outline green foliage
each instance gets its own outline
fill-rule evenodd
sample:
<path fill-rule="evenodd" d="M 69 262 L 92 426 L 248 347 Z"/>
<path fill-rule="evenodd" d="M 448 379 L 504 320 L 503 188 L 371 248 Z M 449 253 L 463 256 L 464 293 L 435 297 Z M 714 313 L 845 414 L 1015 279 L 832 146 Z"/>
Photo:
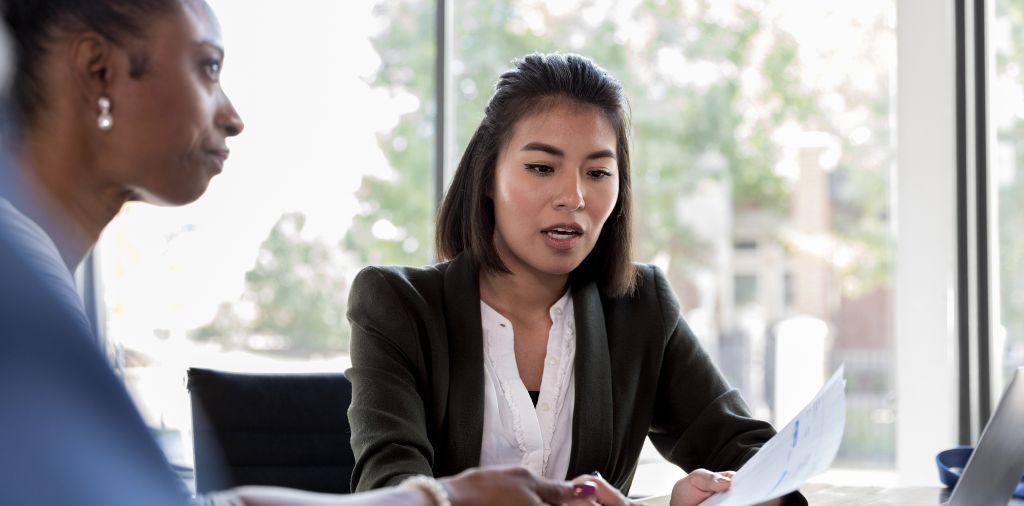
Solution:
<path fill-rule="evenodd" d="M 1001 312 L 1009 345 L 1024 349 L 1024 233 L 1024 178 L 1021 170 L 1024 166 L 1024 150 L 1021 146 L 1024 139 L 1024 120 L 1018 119 L 1006 128 L 997 133 L 1000 143 L 1013 146 L 1013 166 L 1014 178 L 1000 188 L 999 201 L 999 233 L 1000 257 L 999 266 L 1001 289 Z M 999 0 L 996 4 L 997 13 L 1009 27 L 1009 43 L 1005 52 L 997 53 L 996 65 L 998 75 L 1015 77 L 1017 87 L 1024 86 L 1020 74 L 1024 66 L 1024 4 L 1015 1 Z"/>
<path fill-rule="evenodd" d="M 219 342 L 228 346 L 271 351 L 299 356 L 338 353 L 348 350 L 349 328 L 345 317 L 346 299 L 348 288 L 343 275 L 343 265 L 336 248 L 321 241 L 304 239 L 301 235 L 306 219 L 299 212 L 282 216 L 261 246 L 255 267 L 246 274 L 246 293 L 242 302 L 234 304 L 223 304 L 211 324 L 192 331 L 195 340 Z M 251 318 L 240 314 L 244 306 L 251 307 Z"/>
<path fill-rule="evenodd" d="M 378 135 L 380 147 L 390 162 L 392 173 L 388 178 L 365 176 L 357 196 L 365 207 L 355 218 L 351 228 L 343 240 L 343 248 L 355 256 L 361 264 L 403 264 L 420 265 L 428 262 L 432 253 L 434 203 L 432 170 L 435 108 L 433 102 L 435 48 L 434 43 L 434 2 L 395 1 L 378 4 L 376 14 L 387 19 L 389 26 L 385 33 L 388 44 L 375 43 L 381 62 L 374 85 L 397 94 L 408 93 L 419 99 L 420 107 L 404 116 L 396 129 Z M 382 221 L 399 229 L 395 237 L 378 237 L 373 234 L 374 225 Z"/>
<path fill-rule="evenodd" d="M 658 256 L 672 259 L 667 275 L 678 287 L 688 282 L 694 271 L 711 261 L 711 247 L 691 226 L 700 219 L 684 202 L 709 180 L 725 187 L 733 215 L 752 212 L 777 216 L 784 223 L 791 197 L 789 183 L 775 172 L 782 155 L 774 134 L 787 122 L 836 134 L 842 155 L 834 174 L 834 226 L 838 239 L 856 259 L 842 266 L 845 289 L 860 294 L 887 283 L 889 271 L 887 172 L 892 156 L 884 146 L 889 134 L 887 93 L 864 95 L 852 89 L 840 89 L 850 104 L 867 104 L 862 127 L 869 129 L 875 142 L 858 144 L 820 108 L 817 93 L 802 88 L 796 41 L 764 20 L 757 6 L 737 6 L 730 21 L 711 15 L 711 0 L 688 2 L 646 0 L 624 16 L 611 9 L 598 16 L 580 16 L 580 11 L 596 9 L 596 3 L 585 1 L 571 13 L 555 14 L 542 5 L 495 0 L 457 1 L 451 81 L 455 96 L 455 149 L 458 153 L 476 128 L 497 77 L 515 58 L 534 51 L 580 51 L 621 79 L 632 106 L 633 173 L 639 258 L 648 261 Z M 357 264 L 425 264 L 431 260 L 435 197 L 433 193 L 434 85 L 434 3 L 415 0 L 390 0 L 376 5 L 376 14 L 387 20 L 387 28 L 373 41 L 382 61 L 372 83 L 396 96 L 414 96 L 420 105 L 401 117 L 395 129 L 378 134 L 379 145 L 391 165 L 388 175 L 364 177 L 357 195 L 363 206 L 339 248 L 353 255 Z M 340 274 L 309 276 L 310 272 L 336 267 L 330 246 L 301 239 L 302 217 L 284 216 L 263 245 L 258 265 L 247 276 L 247 294 L 241 305 L 224 305 L 213 323 L 196 332 L 197 338 L 220 339 L 243 347 L 253 333 L 281 337 L 289 351 L 345 350 L 344 279 Z M 753 92 L 740 78 L 745 69 L 754 69 L 765 83 Z M 251 322 L 238 315 L 246 303 L 253 308 Z M 712 68 L 713 78 L 700 77 Z"/>
<path fill-rule="evenodd" d="M 780 96 L 773 120 L 806 116 L 812 102 L 787 78 L 796 49 L 793 41 L 776 34 L 777 45 L 763 62 L 753 62 L 753 39 L 765 29 L 754 10 L 744 10 L 741 26 L 723 26 L 701 18 L 684 18 L 676 2 L 647 2 L 633 13 L 634 20 L 656 26 L 649 42 L 633 47 L 620 41 L 625 24 L 608 14 L 592 26 L 576 11 L 557 16 L 544 9 L 530 12 L 532 22 L 540 15 L 544 30 L 535 33 L 523 19 L 523 8 L 514 2 L 481 1 L 457 3 L 453 86 L 456 96 L 455 140 L 458 152 L 475 130 L 498 75 L 510 66 L 511 59 L 533 52 L 576 51 L 586 54 L 622 80 L 631 102 L 634 136 L 634 188 L 639 215 L 640 258 L 649 259 L 661 253 L 688 260 L 672 263 L 672 278 L 685 278 L 689 268 L 702 263 L 707 249 L 688 224 L 695 218 L 679 213 L 676 202 L 707 177 L 722 178 L 731 186 L 735 205 L 767 208 L 784 213 L 789 199 L 786 183 L 772 171 L 778 156 L 770 135 L 774 126 L 768 119 L 755 126 L 747 138 L 737 136 L 744 119 L 741 91 L 735 78 L 727 76 L 705 86 L 680 84 L 658 69 L 659 50 L 667 47 L 679 52 L 688 60 L 713 62 L 731 69 L 760 64 L 773 76 L 772 87 Z M 433 106 L 423 106 L 403 117 L 397 131 L 381 135 L 380 142 L 396 175 L 392 180 L 365 177 L 360 195 L 365 207 L 345 242 L 361 259 L 373 263 L 423 263 L 428 254 L 432 204 L 428 181 L 432 152 L 427 137 L 416 137 L 417 133 L 432 132 Z M 384 31 L 374 44 L 385 60 L 374 84 L 419 97 L 422 104 L 431 104 L 434 82 L 426 79 L 410 80 L 409 75 L 432 75 L 433 55 L 410 46 L 412 38 L 429 47 L 434 11 L 413 0 L 383 2 L 379 11 L 395 28 Z M 382 240 L 373 237 L 372 225 L 382 218 L 400 226 L 421 248 L 400 248 L 404 239 Z M 699 33 L 692 41 L 686 34 Z M 594 7 L 586 1 L 581 8 Z"/>
<path fill-rule="evenodd" d="M 591 15 L 604 2 L 582 1 L 578 9 L 558 15 L 542 3 L 511 0 L 456 1 L 452 71 L 455 152 L 459 153 L 477 127 L 496 80 L 514 58 L 533 52 L 579 52 L 592 58 L 622 81 L 632 108 L 633 183 L 639 259 L 671 258 L 667 274 L 679 293 L 712 259 L 712 246 L 692 226 L 704 219 L 686 204 L 711 181 L 721 189 L 730 216 L 757 215 L 778 226 L 786 221 L 792 197 L 790 183 L 776 172 L 784 155 L 776 135 L 786 124 L 826 133 L 837 141 L 840 157 L 831 175 L 832 225 L 835 238 L 851 259 L 839 266 L 847 295 L 869 293 L 889 282 L 888 174 L 891 163 L 888 76 L 883 70 L 873 90 L 860 91 L 843 84 L 833 91 L 859 119 L 843 123 L 824 110 L 819 90 L 804 89 L 797 42 L 763 18 L 764 12 L 752 2 L 738 2 L 729 20 L 711 14 L 713 0 L 675 1 L 643 0 L 630 12 L 620 12 L 616 1 L 601 15 Z M 381 0 L 375 11 L 388 25 L 373 42 L 382 62 L 371 84 L 395 96 L 414 96 L 420 105 L 402 116 L 394 129 L 378 134 L 378 143 L 390 165 L 389 174 L 364 177 L 357 196 L 362 206 L 340 246 L 302 238 L 304 218 L 298 214 L 284 215 L 263 243 L 256 266 L 246 275 L 246 294 L 239 303 L 223 305 L 213 323 L 194 332 L 195 339 L 214 340 L 232 346 L 275 350 L 301 355 L 346 351 L 349 328 L 344 318 L 347 289 L 340 250 L 353 255 L 356 265 L 379 264 L 423 265 L 431 260 L 435 199 L 433 192 L 435 87 L 434 3 L 420 0 Z M 850 460 L 888 454 L 895 433 L 889 424 L 880 435 L 872 432 L 874 408 L 852 411 L 844 455 Z M 1024 299 L 1003 308 L 1018 326 L 1010 333 L 1024 336 Z M 1023 262 L 1004 266 L 1020 299 L 1024 297 Z M 1024 257 L 1024 243 L 1014 237 L 1004 237 L 1004 258 Z M 1024 201 L 1024 182 L 1018 181 L 1002 201 L 1008 207 Z M 854 142 L 853 128 L 866 129 L 869 141 Z M 744 72 L 756 73 L 758 87 L 745 82 Z M 1015 231 L 1024 228 L 1024 213 L 1016 212 Z M 1014 31 L 1017 47 L 1024 47 L 1024 35 Z M 1024 125 L 1011 133 L 1021 139 Z"/>
<path fill-rule="evenodd" d="M 880 69 L 876 88 L 862 92 L 845 82 L 829 92 L 843 97 L 842 120 L 822 106 L 821 91 L 804 88 L 797 41 L 765 18 L 765 10 L 752 2 L 731 2 L 733 15 L 726 19 L 712 13 L 717 0 L 643 0 L 627 13 L 618 2 L 581 1 L 577 8 L 561 14 L 543 3 L 508 0 L 456 1 L 451 83 L 454 97 L 454 149 L 458 156 L 478 124 L 497 78 L 514 58 L 533 52 L 576 52 L 586 55 L 620 79 L 629 98 L 632 117 L 632 161 L 638 259 L 669 258 L 668 276 L 681 295 L 692 282 L 694 273 L 713 263 L 713 247 L 693 226 L 704 219 L 689 202 L 712 182 L 721 192 L 731 216 L 755 215 L 779 228 L 789 219 L 791 184 L 777 172 L 784 155 L 777 136 L 786 125 L 798 125 L 802 131 L 822 131 L 835 140 L 840 157 L 831 175 L 834 238 L 849 260 L 838 266 L 848 297 L 869 293 L 887 284 L 891 274 L 887 175 L 892 162 L 888 69 Z M 393 178 L 365 178 L 359 194 L 363 207 L 344 243 L 366 263 L 422 264 L 429 259 L 434 205 L 431 189 L 434 94 L 432 41 L 433 3 L 416 0 L 383 0 L 377 12 L 391 25 L 373 41 L 384 61 L 372 84 L 397 94 L 418 96 L 421 106 L 402 117 L 396 130 L 379 135 L 380 145 L 391 165 Z M 878 434 L 869 410 L 853 413 L 859 424 L 850 431 L 845 458 L 857 460 L 873 454 L 891 462 L 892 424 Z M 383 220 L 402 229 L 396 238 L 374 237 L 373 228 Z M 855 142 L 855 128 L 867 129 L 868 141 Z M 880 25 L 871 28 L 885 35 L 890 28 Z M 781 229 L 765 233 L 783 240 Z"/>

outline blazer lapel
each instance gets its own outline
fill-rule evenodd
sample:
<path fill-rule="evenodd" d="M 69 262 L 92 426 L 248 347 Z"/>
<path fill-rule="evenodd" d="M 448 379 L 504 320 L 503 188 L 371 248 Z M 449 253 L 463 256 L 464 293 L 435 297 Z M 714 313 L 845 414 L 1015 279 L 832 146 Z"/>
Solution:
<path fill-rule="evenodd" d="M 601 299 L 595 283 L 589 282 L 574 290 L 573 295 L 576 329 L 575 386 L 575 403 L 572 434 L 573 439 L 567 478 L 571 478 L 596 471 L 609 471 L 611 467 L 613 401 L 608 344 Z"/>
<path fill-rule="evenodd" d="M 444 307 L 449 346 L 450 380 L 448 402 L 448 448 L 443 460 L 447 462 L 447 472 L 455 473 L 479 465 L 482 434 L 484 400 L 483 395 L 484 376 L 482 327 L 477 266 L 465 253 L 453 259 L 445 273 L 444 286 Z"/>

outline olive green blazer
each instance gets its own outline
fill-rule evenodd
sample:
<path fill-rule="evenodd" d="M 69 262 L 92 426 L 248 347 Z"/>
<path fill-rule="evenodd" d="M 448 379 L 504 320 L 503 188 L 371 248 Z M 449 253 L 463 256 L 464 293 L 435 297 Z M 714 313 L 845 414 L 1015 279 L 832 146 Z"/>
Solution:
<path fill-rule="evenodd" d="M 449 262 L 423 268 L 395 267 L 369 267 L 360 272 L 351 286 L 348 315 L 352 327 L 351 346 L 352 367 L 346 373 L 354 388 L 349 414 L 355 463 L 352 479 L 353 490 L 363 491 L 397 484 L 410 474 L 448 476 L 479 465 L 483 415 L 484 360 L 477 266 L 465 254 Z M 571 288 L 576 325 L 575 398 L 572 447 L 567 479 L 597 470 L 611 483 L 627 493 L 647 434 L 666 459 L 687 470 L 701 467 L 717 471 L 739 469 L 775 431 L 768 423 L 753 419 L 739 393 L 728 385 L 681 317 L 679 304 L 662 272 L 654 266 L 638 265 L 640 284 L 633 297 L 607 299 L 592 282 Z"/>

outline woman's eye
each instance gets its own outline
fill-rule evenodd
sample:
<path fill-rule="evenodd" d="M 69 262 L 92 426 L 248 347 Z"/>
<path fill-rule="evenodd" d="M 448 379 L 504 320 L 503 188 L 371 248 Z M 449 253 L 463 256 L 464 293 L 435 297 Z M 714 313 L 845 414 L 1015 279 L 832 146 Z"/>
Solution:
<path fill-rule="evenodd" d="M 551 166 L 542 164 L 526 164 L 526 168 L 527 170 L 541 174 L 549 174 L 553 172 L 553 168 Z"/>
<path fill-rule="evenodd" d="M 596 169 L 588 171 L 588 174 L 591 178 L 596 179 L 602 179 L 613 176 L 611 172 L 605 169 Z"/>
<path fill-rule="evenodd" d="M 219 76 L 221 71 L 222 65 L 220 61 L 215 59 L 210 59 L 203 62 L 203 69 L 207 76 L 209 78 L 213 81 L 219 81 Z"/>

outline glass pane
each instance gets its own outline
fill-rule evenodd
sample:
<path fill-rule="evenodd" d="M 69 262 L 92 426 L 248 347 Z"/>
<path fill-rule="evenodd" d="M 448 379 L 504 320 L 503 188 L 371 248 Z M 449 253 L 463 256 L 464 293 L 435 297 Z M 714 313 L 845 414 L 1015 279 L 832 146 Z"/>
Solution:
<path fill-rule="evenodd" d="M 633 173 L 640 261 L 657 264 L 667 273 L 683 305 L 686 318 L 732 384 L 740 389 L 757 416 L 785 425 L 838 365 L 845 363 L 849 412 L 845 439 L 835 466 L 842 469 L 887 471 L 894 467 L 893 339 L 890 328 L 890 170 L 894 160 L 892 82 L 896 73 L 895 2 L 891 0 L 810 2 L 741 0 L 724 1 L 470 0 L 456 2 L 453 73 L 458 147 L 464 146 L 480 118 L 497 76 L 513 58 L 534 51 L 579 52 L 593 59 L 621 79 L 631 102 L 634 130 Z M 655 451 L 645 451 L 633 493 L 663 491 L 664 478 L 649 479 L 660 465 Z M 857 473 L 835 474 L 841 480 Z"/>
<path fill-rule="evenodd" d="M 232 157 L 201 200 L 183 208 L 169 209 L 140 204 L 127 206 L 105 233 L 98 248 L 106 309 L 106 330 L 112 353 L 148 423 L 160 432 L 174 460 L 187 462 L 192 457 L 178 435 L 188 430 L 190 416 L 182 377 L 189 366 L 246 371 L 343 371 L 347 366 L 349 327 L 345 317 L 348 286 L 358 269 L 370 263 L 426 264 L 430 257 L 433 199 L 431 185 L 433 2 L 290 2 L 211 0 L 221 21 L 228 55 L 221 82 L 247 124 L 243 134 L 229 142 Z"/>
<path fill-rule="evenodd" d="M 1024 157 L 1024 83 L 1021 73 L 1024 68 L 1024 5 L 1017 1 L 996 0 L 994 24 L 991 29 L 989 38 L 994 52 L 994 80 L 989 91 L 990 103 L 989 111 L 991 119 L 994 151 L 989 158 L 991 162 L 990 179 L 997 190 L 990 192 L 996 217 L 992 222 L 999 228 L 992 240 L 997 240 L 998 264 L 992 269 L 996 304 L 1000 316 L 993 332 L 993 353 L 1002 363 L 1002 367 L 993 367 L 997 382 L 992 394 L 1000 395 L 1004 386 L 1012 377 L 1013 370 L 1024 365 L 1024 233 Z"/>

